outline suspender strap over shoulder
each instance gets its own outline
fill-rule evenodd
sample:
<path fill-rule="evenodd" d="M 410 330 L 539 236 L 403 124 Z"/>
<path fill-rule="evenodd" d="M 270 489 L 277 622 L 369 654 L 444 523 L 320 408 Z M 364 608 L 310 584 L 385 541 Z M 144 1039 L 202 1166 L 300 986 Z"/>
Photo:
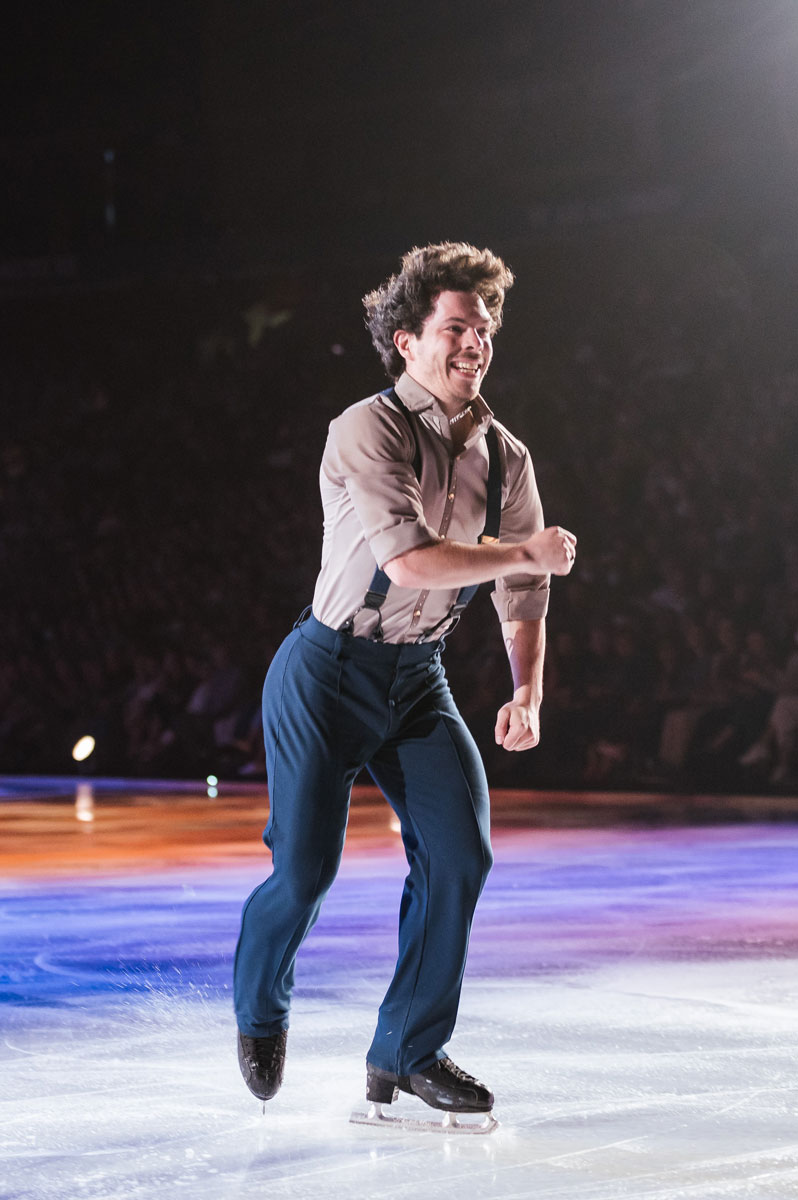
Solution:
<path fill-rule="evenodd" d="M 482 543 L 494 543 L 499 541 L 501 514 L 501 465 L 497 433 L 492 424 L 485 435 L 489 459 L 485 524 L 478 540 Z M 340 632 L 352 634 L 354 626 L 354 618 L 363 608 L 377 612 L 376 626 L 370 635 L 370 639 L 382 643 L 383 635 L 381 617 L 381 608 L 387 596 L 391 582 L 387 574 L 377 566 L 362 603 L 340 628 Z M 426 637 L 451 621 L 457 623 L 463 611 L 478 590 L 478 584 L 462 587 L 449 611 L 431 630 L 427 630 L 422 636 Z M 414 422 L 409 411 L 392 387 L 381 393 L 393 402 L 404 415 L 414 439 L 415 447 L 412 464 L 415 475 L 421 481 L 421 456 L 418 438 L 415 434 Z"/>
<path fill-rule="evenodd" d="M 486 440 L 489 457 L 489 467 L 485 524 L 479 539 L 480 543 L 494 543 L 499 541 L 499 537 L 501 518 L 502 496 L 501 465 L 497 435 L 495 427 L 491 424 L 486 435 Z"/>
<path fill-rule="evenodd" d="M 485 524 L 479 538 L 479 544 L 499 542 L 501 512 L 501 468 L 497 436 L 495 428 L 491 423 L 486 435 L 486 439 L 489 456 L 489 467 Z M 458 617 L 477 592 L 479 584 L 462 587 L 449 614 Z"/>

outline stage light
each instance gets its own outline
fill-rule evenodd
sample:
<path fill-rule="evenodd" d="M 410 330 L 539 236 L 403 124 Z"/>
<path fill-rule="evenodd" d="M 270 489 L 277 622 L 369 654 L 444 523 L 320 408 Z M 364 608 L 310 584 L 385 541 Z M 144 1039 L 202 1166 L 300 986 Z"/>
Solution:
<path fill-rule="evenodd" d="M 216 787 L 218 784 L 218 778 L 214 775 L 209 775 L 206 779 L 206 783 L 208 787 Z"/>
<path fill-rule="evenodd" d="M 93 736 L 89 735 L 85 735 L 77 741 L 72 750 L 72 757 L 75 762 L 83 762 L 87 760 L 93 752 L 96 744 Z"/>

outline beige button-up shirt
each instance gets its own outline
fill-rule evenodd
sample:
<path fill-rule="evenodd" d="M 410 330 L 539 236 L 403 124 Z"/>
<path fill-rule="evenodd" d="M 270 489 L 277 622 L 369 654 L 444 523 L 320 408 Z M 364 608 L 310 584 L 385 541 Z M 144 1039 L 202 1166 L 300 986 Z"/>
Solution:
<path fill-rule="evenodd" d="M 313 611 L 318 620 L 337 630 L 362 604 L 377 565 L 383 565 L 403 552 L 444 539 L 476 544 L 484 526 L 489 456 L 484 433 L 492 422 L 497 431 L 502 473 L 501 542 L 517 543 L 543 528 L 542 510 L 528 449 L 496 420 L 480 396 L 474 405 L 478 423 L 460 452 L 456 454 L 448 419 L 435 398 L 405 373 L 395 384 L 399 397 L 414 416 L 412 431 L 404 414 L 380 392 L 353 405 L 332 421 L 319 475 L 324 516 L 322 561 L 313 599 Z M 430 632 L 451 609 L 459 589 L 415 590 L 391 585 L 381 611 L 384 639 L 394 643 L 440 638 L 446 625 Z M 496 580 L 492 600 L 501 620 L 538 619 L 547 613 L 549 576 L 515 574 Z M 368 637 L 377 622 L 375 612 L 361 608 L 354 620 L 354 635 Z M 421 463 L 421 479 L 417 478 L 413 468 L 417 442 Z"/>

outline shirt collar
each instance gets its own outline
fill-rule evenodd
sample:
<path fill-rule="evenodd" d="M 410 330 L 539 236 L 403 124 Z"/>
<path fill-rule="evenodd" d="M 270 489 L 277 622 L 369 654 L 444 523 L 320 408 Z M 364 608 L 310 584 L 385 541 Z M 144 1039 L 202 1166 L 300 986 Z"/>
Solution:
<path fill-rule="evenodd" d="M 419 384 L 409 375 L 405 372 L 396 380 L 395 387 L 396 391 L 403 403 L 412 411 L 419 413 L 433 407 L 438 415 L 443 415 L 439 405 L 434 396 Z"/>
<path fill-rule="evenodd" d="M 431 409 L 438 428 L 442 435 L 448 442 L 452 441 L 449 431 L 448 418 L 434 395 L 417 382 L 405 371 L 398 379 L 394 385 L 399 396 L 408 409 L 420 414 Z M 485 435 L 493 419 L 492 410 L 479 394 L 471 403 L 477 425 L 462 449 L 469 449 L 480 437 Z"/>

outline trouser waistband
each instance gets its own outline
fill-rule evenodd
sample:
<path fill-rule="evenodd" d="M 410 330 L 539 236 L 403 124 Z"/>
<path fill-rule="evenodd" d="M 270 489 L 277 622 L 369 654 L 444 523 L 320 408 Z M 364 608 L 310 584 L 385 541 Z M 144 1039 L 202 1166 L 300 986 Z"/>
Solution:
<path fill-rule="evenodd" d="M 312 613 L 296 627 L 302 636 L 331 654 L 381 665 L 397 667 L 408 666 L 431 660 L 441 649 L 442 641 L 423 643 L 399 643 L 377 642 L 343 633 L 321 623 Z"/>

